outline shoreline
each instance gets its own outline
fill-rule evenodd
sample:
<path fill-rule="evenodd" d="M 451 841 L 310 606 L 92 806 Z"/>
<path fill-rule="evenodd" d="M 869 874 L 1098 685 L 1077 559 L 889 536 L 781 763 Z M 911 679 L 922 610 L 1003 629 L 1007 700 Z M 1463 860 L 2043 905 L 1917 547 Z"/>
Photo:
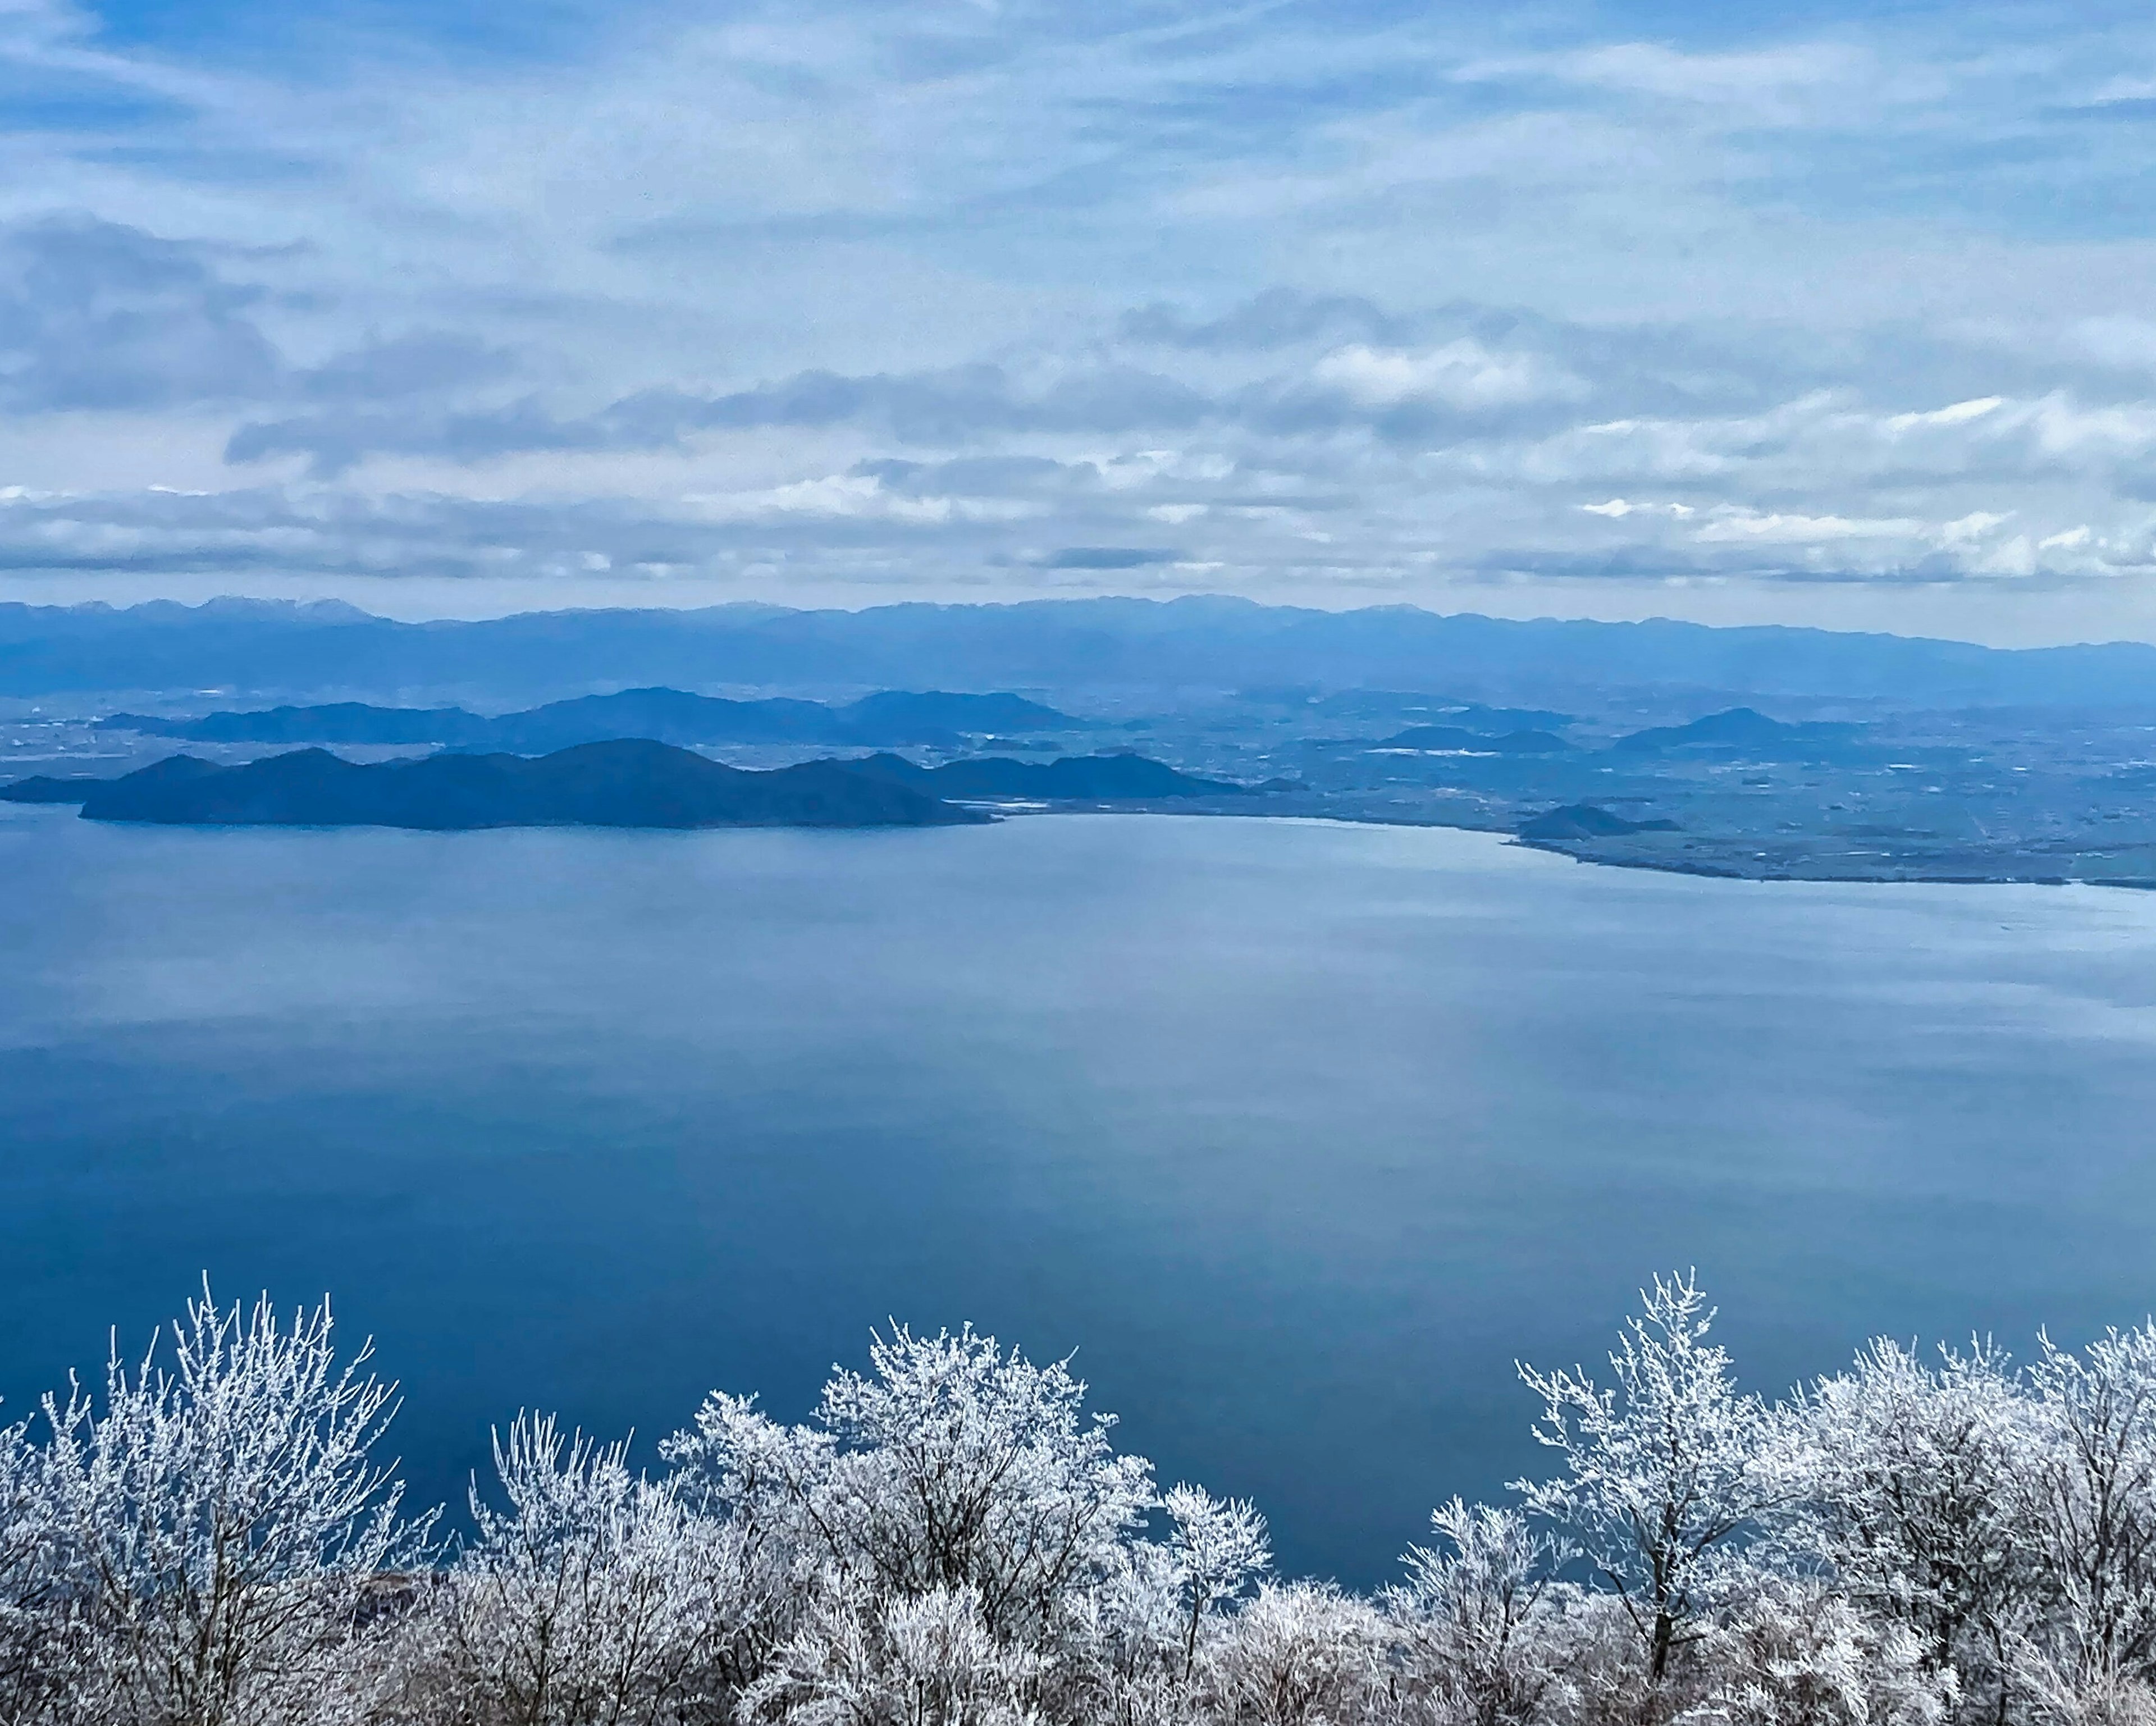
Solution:
<path fill-rule="evenodd" d="M 2156 891 L 2156 878 L 2045 873 L 1915 871 L 1893 872 L 1836 873 L 1777 867 L 1749 870 L 1712 860 L 1601 855 L 1547 840 L 1528 840 L 1506 828 L 1436 819 L 1404 819 L 1353 811 L 1305 809 L 1269 813 L 1204 799 L 1190 805 L 1158 801 L 1117 805 L 1029 803 L 1005 804 L 970 800 L 968 804 L 999 819 L 1045 816 L 1178 816 L 1192 819 L 1311 823 L 1406 830 L 1425 829 L 1486 835 L 1508 846 L 1568 860 L 1578 865 L 1711 880 L 1816 885 L 2099 887 L 2138 892 Z M 798 823 L 745 822 L 688 830 L 568 823 L 532 824 L 529 830 L 555 832 L 768 831 L 793 830 Z M 112 827 L 322 833 L 349 830 L 353 824 L 163 823 L 112 822 Z M 525 830 L 511 824 L 429 830 L 440 833 Z M 52 808 L 56 813 L 67 806 L 25 804 L 7 806 L 9 815 Z M 829 832 L 856 830 L 811 825 L 798 830 Z M 416 830 L 388 825 L 382 831 Z"/>

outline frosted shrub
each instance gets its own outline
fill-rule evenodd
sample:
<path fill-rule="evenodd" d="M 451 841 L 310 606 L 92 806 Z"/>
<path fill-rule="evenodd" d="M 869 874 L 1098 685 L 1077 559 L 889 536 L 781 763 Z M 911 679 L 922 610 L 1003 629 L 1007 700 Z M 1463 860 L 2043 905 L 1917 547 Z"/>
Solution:
<path fill-rule="evenodd" d="M 2078 1354 L 2060 1349 L 2046 1337 L 2029 1370 L 2035 1441 L 2019 1476 L 2027 1539 L 2041 1567 L 2044 1593 L 2043 1664 L 2051 1682 L 2036 1687 L 2056 1696 L 2061 1678 L 2075 1693 L 2102 1694 L 2109 1709 L 2146 1706 L 2147 1684 L 2156 1677 L 2156 1326 L 2112 1332 Z"/>
<path fill-rule="evenodd" d="M 795 1726 L 1024 1726 L 1040 1718 L 1032 1694 L 1047 1662 L 1040 1653 L 999 1642 L 985 1625 L 978 1596 L 971 1589 L 934 1589 L 906 1598 L 878 1596 L 865 1588 L 835 1579 L 819 1596 L 807 1619 L 743 1700 L 742 1714 L 751 1720 L 786 1721 Z"/>
<path fill-rule="evenodd" d="M 1189 1698 L 1204 1638 L 1233 1603 L 1219 1598 L 1194 1612 L 1188 1573 L 1167 1544 L 1140 1540 L 1122 1546 L 1109 1574 L 1065 1604 L 1060 1616 L 1050 1686 L 1052 1716 L 1085 1721 L 1087 1726 L 1165 1726 L 1189 1719 Z"/>
<path fill-rule="evenodd" d="M 101 1390 L 46 1400 L 42 1425 L 0 1428 L 0 1726 L 2156 1726 L 2156 1328 L 2112 1333 L 2078 1353 L 2044 1342 L 2025 1374 L 1986 1345 L 1928 1360 L 1884 1341 L 1781 1407 L 1738 1393 L 1695 1281 L 1656 1282 L 1611 1355 L 1609 1382 L 1524 1367 L 1559 1474 L 1520 1485 L 1517 1508 L 1443 1504 L 1399 1584 L 1372 1600 L 1323 1583 L 1270 1581 L 1268 1531 L 1255 1508 L 1182 1484 L 1159 1496 L 1143 1459 L 1118 1456 L 1065 1364 L 1040 1367 L 970 1331 L 875 1338 L 868 1373 L 836 1372 L 808 1424 L 782 1425 L 742 1398 L 713 1395 L 654 1477 L 548 1418 L 523 1415 L 495 1439 L 494 1486 L 473 1491 L 471 1533 L 444 1565 L 371 1452 L 393 1409 L 392 1389 L 336 1354 L 326 1306 L 294 1319 L 200 1301 L 138 1367 L 112 1360 Z"/>
<path fill-rule="evenodd" d="M 1384 1595 L 1409 1718 L 1433 1726 L 1521 1726 L 1547 1718 L 1573 1699 L 1560 1632 L 1561 1605 L 1572 1593 L 1552 1580 L 1570 1554 L 1563 1544 L 1539 1533 L 1517 1510 L 1470 1507 L 1456 1497 L 1432 1513 L 1432 1529 L 1444 1544 L 1440 1549 L 1410 1548 L 1405 1560 L 1409 1580 Z"/>
<path fill-rule="evenodd" d="M 1730 1545 L 1778 1505 L 1783 1491 L 1765 1457 L 1769 1414 L 1758 1398 L 1736 1391 L 1727 1353 L 1706 1341 L 1713 1316 L 1693 1277 L 1656 1280 L 1609 1358 L 1615 1387 L 1601 1390 L 1578 1371 L 1544 1374 L 1523 1364 L 1520 1374 L 1545 1404 L 1535 1437 L 1561 1455 L 1566 1471 L 1553 1481 L 1515 1482 L 1529 1511 L 1554 1523 L 1574 1541 L 1601 1582 L 1615 1591 L 1647 1648 L 1650 1682 L 1663 1680 L 1673 1651 L 1696 1636 L 1743 1569 L 1730 1559 Z"/>
<path fill-rule="evenodd" d="M 1784 1462 L 1797 1502 L 1785 1534 L 1794 1559 L 1819 1567 L 1856 1608 L 1913 1631 L 1932 1669 L 1953 1674 L 1971 1711 L 1995 1718 L 2010 1650 L 2034 1621 L 2042 1590 L 2028 1517 L 2027 1472 L 2043 1446 L 2029 1402 L 1996 1349 L 1980 1343 L 1966 1354 L 1945 1349 L 1930 1366 L 1901 1345 L 1884 1338 L 1871 1343 L 1848 1373 L 1820 1380 L 1801 1397 L 1784 1431 Z"/>
<path fill-rule="evenodd" d="M 1738 1609 L 1710 1626 L 1682 1657 L 1686 1704 L 1675 1718 L 1685 1726 L 1935 1726 L 1948 1718 L 1957 1693 L 1953 1673 L 1928 1664 L 1921 1640 L 1905 1625 L 1873 1619 L 1819 1585 L 1766 1582 L 1751 1593 Z"/>
<path fill-rule="evenodd" d="M 49 1484 L 44 1456 L 28 1442 L 27 1422 L 0 1428 L 0 1721 L 38 1719 L 57 1703 L 79 1664 L 80 1650 L 74 1645 L 81 1630 L 74 1607 L 62 1528 Z"/>
<path fill-rule="evenodd" d="M 1247 1501 L 1219 1501 L 1198 1487 L 1182 1483 L 1166 1494 L 1163 1503 L 1173 1528 L 1168 1544 L 1172 1566 L 1170 1575 L 1184 1603 L 1183 1659 L 1185 1677 L 1194 1664 L 1199 1630 L 1208 1613 L 1235 1600 L 1252 1581 L 1270 1569 L 1270 1553 L 1264 1520 Z"/>
<path fill-rule="evenodd" d="M 2014 1676 L 2020 1708 L 2015 1717 L 2044 1726 L 2156 1726 L 2156 1688 L 2140 1680 L 2116 1674 L 2079 1675 L 2061 1672 L 2037 1650 L 2023 1650 Z"/>
<path fill-rule="evenodd" d="M 699 1413 L 696 1426 L 664 1447 L 709 1505 L 731 1517 L 752 1549 L 778 1556 L 804 1590 L 828 1574 L 883 1599 L 968 1590 L 984 1628 L 1001 1641 L 1044 1642 L 1079 1596 L 1122 1566 L 1120 1548 L 1136 1535 L 1155 1499 L 1147 1462 L 1115 1455 L 1107 1440 L 1113 1417 L 1081 1415 L 1085 1387 L 1061 1363 L 1040 1368 L 970 1330 L 917 1338 L 901 1327 L 872 1343 L 870 1375 L 840 1370 L 825 1387 L 813 1426 L 780 1427 L 742 1399 L 715 1394 Z"/>
<path fill-rule="evenodd" d="M 552 1419 L 521 1416 L 494 1444 L 496 1474 L 508 1508 L 498 1510 L 473 1491 L 474 1535 L 431 1606 L 446 1687 L 463 1699 L 459 1718 L 510 1726 L 614 1726 L 693 1720 L 723 1721 L 747 1662 L 737 1643 L 751 1613 L 734 1532 L 690 1512 L 675 1482 L 649 1481 L 629 1471 L 624 1446 L 562 1434 Z"/>
<path fill-rule="evenodd" d="M 1370 1604 L 1329 1584 L 1296 1583 L 1263 1585 L 1254 1600 L 1221 1625 L 1205 1648 L 1199 1718 L 1224 1726 L 1342 1726 L 1382 1718 L 1389 1695 L 1384 1620 Z"/>
<path fill-rule="evenodd" d="M 172 1369 L 159 1365 L 156 1348 L 131 1374 L 116 1354 L 108 1365 L 101 1404 L 80 1387 L 44 1405 L 51 1437 L 33 1468 L 37 1508 L 59 1569 L 46 1606 L 57 1630 L 51 1652 L 67 1659 L 65 1712 L 86 1721 L 203 1726 L 333 1718 L 359 1662 L 354 1646 L 365 1590 L 382 1574 L 422 1562 L 424 1528 L 399 1518 L 400 1486 L 369 1456 L 393 1410 L 393 1388 L 363 1372 L 370 1347 L 339 1365 L 327 1303 L 282 1324 L 265 1298 L 251 1310 L 218 1308 L 206 1289 L 173 1328 Z"/>

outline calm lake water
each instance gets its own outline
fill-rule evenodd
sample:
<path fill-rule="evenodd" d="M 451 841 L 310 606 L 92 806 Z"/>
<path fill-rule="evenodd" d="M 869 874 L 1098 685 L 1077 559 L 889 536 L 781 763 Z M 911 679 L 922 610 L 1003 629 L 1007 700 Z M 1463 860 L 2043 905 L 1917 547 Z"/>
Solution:
<path fill-rule="evenodd" d="M 721 1385 L 798 1418 L 833 1360 L 860 1361 L 872 1323 L 975 1324 L 1077 1365 L 1161 1473 L 1259 1500 L 1289 1567 L 1376 1581 L 1441 1497 L 1486 1492 L 1538 1461 L 1512 1362 L 1598 1360 L 1636 1284 L 1658 1269 L 1697 1264 L 1750 1383 L 1768 1391 L 1841 1363 L 1866 1333 L 2076 1337 L 2156 1306 L 2156 897 L 2092 889 L 1758 886 L 1592 869 L 1456 832 L 1219 819 L 1040 817 L 982 829 L 868 835 L 130 831 L 24 809 L 0 822 L 0 1383 L 10 1407 L 177 1308 L 206 1266 L 227 1298 L 265 1287 L 287 1304 L 327 1288 L 407 1389 L 398 1446 L 426 1498 L 458 1497 L 493 1421 L 536 1404 L 597 1430 L 661 1436 Z"/>

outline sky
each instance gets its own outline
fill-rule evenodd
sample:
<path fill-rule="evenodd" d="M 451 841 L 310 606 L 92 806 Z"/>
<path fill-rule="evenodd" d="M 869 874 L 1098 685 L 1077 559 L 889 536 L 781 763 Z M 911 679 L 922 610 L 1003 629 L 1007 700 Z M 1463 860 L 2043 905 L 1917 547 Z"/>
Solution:
<path fill-rule="evenodd" d="M 2156 13 L 2128 5 L 1436 4 L 993 0 L 462 3 L 0 0 L 0 600 L 332 595 L 396 615 L 480 615 L 541 605 L 875 603 L 1212 592 L 1301 604 L 1826 624 L 2006 642 L 2156 636 Z"/>

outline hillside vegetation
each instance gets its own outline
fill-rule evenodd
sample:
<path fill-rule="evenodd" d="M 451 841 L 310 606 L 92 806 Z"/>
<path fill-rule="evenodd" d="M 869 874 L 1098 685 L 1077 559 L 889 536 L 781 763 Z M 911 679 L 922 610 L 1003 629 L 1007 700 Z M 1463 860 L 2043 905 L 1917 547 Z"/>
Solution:
<path fill-rule="evenodd" d="M 1063 1364 L 1040 1364 L 972 1332 L 877 1336 L 865 1371 L 837 1370 L 808 1425 L 784 1425 L 745 1397 L 714 1392 L 644 1475 L 610 1445 L 522 1413 L 496 1435 L 493 1478 L 474 1485 L 468 1532 L 452 1540 L 405 1505 L 382 1441 L 395 1403 L 362 1349 L 341 1361 L 327 1305 L 294 1318 L 201 1300 L 137 1365 L 115 1359 L 97 1394 L 75 1388 L 0 1436 L 0 1717 L 11 1722 L 578 1726 L 736 1722 L 857 1726 L 1502 1726 L 1502 1723 L 2143 1723 L 2156 1708 L 2156 1327 L 2112 1333 L 2080 1352 L 2042 1340 L 2021 1369 L 1988 1345 L 1924 1357 L 1884 1340 L 1782 1405 L 1741 1393 L 1691 1278 L 1657 1281 L 1625 1326 L 1604 1378 L 1522 1368 L 1552 1468 L 1499 1508 L 1443 1503 L 1392 1585 L 1369 1597 L 1274 1574 L 1258 1509 L 1154 1478 Z"/>

